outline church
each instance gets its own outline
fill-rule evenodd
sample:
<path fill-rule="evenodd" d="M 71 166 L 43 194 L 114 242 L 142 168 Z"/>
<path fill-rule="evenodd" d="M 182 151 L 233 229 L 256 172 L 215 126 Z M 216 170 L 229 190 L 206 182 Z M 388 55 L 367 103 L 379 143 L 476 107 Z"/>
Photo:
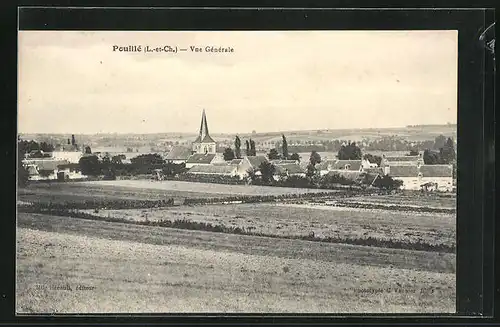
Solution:
<path fill-rule="evenodd" d="M 216 154 L 216 143 L 209 134 L 208 125 L 204 108 L 202 114 L 201 124 L 198 137 L 196 139 L 192 144 L 192 149 L 193 153 L 204 154 Z"/>

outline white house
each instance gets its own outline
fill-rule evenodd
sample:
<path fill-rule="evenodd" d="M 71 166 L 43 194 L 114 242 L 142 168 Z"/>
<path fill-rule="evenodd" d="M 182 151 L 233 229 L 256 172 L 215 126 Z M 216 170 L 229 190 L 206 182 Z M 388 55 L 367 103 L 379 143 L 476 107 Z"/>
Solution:
<path fill-rule="evenodd" d="M 427 189 L 434 184 L 435 188 L 440 191 L 453 191 L 453 169 L 452 165 L 422 165 L 418 164 L 416 165 L 392 165 L 388 167 L 389 172 L 388 174 L 395 179 L 403 181 L 402 189 L 415 190 Z"/>
<path fill-rule="evenodd" d="M 453 165 L 420 165 L 420 173 L 421 185 L 427 183 L 435 183 L 437 190 L 442 191 L 453 191 Z"/>
<path fill-rule="evenodd" d="M 64 174 L 67 174 L 62 176 L 65 179 L 75 178 L 74 173 L 76 174 L 76 170 L 74 167 L 73 170 L 69 169 L 70 162 L 66 160 L 40 159 L 34 159 L 32 160 L 23 160 L 23 165 L 28 171 L 28 180 L 54 180 L 58 179 L 58 174 L 60 171 Z"/>
<path fill-rule="evenodd" d="M 52 152 L 52 157 L 56 160 L 65 160 L 71 163 L 79 163 L 79 161 L 83 154 L 81 151 L 56 151 Z"/>
<path fill-rule="evenodd" d="M 384 167 L 388 173 L 388 175 L 395 179 L 403 181 L 402 189 L 415 190 L 419 190 L 421 185 L 421 180 L 419 176 L 419 167 L 416 165 L 393 165 Z"/>

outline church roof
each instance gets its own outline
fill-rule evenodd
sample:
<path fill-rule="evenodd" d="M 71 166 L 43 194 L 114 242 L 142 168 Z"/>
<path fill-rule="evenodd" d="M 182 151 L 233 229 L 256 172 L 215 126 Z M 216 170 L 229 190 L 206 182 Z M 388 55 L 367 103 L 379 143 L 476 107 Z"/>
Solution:
<path fill-rule="evenodd" d="M 215 143 L 215 141 L 210 137 L 211 136 L 207 134 L 203 139 L 201 142 L 202 143 Z"/>

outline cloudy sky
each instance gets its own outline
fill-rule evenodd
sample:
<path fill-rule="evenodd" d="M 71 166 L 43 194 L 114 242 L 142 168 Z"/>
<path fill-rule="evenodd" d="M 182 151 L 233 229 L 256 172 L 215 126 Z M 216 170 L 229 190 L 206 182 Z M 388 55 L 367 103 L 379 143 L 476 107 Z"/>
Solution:
<path fill-rule="evenodd" d="M 214 133 L 232 133 L 300 130 L 381 127 L 399 127 L 411 124 L 434 124 L 457 123 L 457 31 L 319 31 L 281 32 L 85 32 L 21 31 L 19 35 L 19 80 L 18 127 L 20 133 L 122 133 L 197 132 L 202 109 L 206 109 L 210 130 Z M 137 45 L 153 47 L 167 45 L 183 47 L 230 46 L 234 53 L 134 53 L 113 51 L 113 46 Z"/>

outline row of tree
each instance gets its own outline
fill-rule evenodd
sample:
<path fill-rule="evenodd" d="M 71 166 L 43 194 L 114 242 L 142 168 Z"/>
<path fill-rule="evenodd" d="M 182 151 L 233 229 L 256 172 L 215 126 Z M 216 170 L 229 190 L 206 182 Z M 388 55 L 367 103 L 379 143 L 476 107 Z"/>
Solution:
<path fill-rule="evenodd" d="M 424 163 L 429 165 L 436 164 L 451 164 L 455 165 L 456 161 L 456 154 L 453 141 L 451 138 L 447 138 L 442 146 L 441 144 L 442 139 L 439 140 L 439 143 L 436 141 L 435 145 L 440 147 L 432 149 L 434 150 L 428 149 L 425 150 L 423 156 Z"/>
<path fill-rule="evenodd" d="M 161 169 L 163 174 L 167 176 L 174 176 L 183 172 L 186 171 L 185 164 L 176 164 L 167 162 L 158 154 L 145 154 L 132 158 L 130 164 L 123 164 L 122 161 L 126 157 L 123 155 L 119 155 L 111 157 L 104 157 L 101 159 L 94 155 L 83 156 L 79 161 L 79 166 L 83 175 L 92 176 L 103 176 L 107 179 L 114 179 L 118 176 L 128 175 L 151 174 L 156 169 Z"/>

